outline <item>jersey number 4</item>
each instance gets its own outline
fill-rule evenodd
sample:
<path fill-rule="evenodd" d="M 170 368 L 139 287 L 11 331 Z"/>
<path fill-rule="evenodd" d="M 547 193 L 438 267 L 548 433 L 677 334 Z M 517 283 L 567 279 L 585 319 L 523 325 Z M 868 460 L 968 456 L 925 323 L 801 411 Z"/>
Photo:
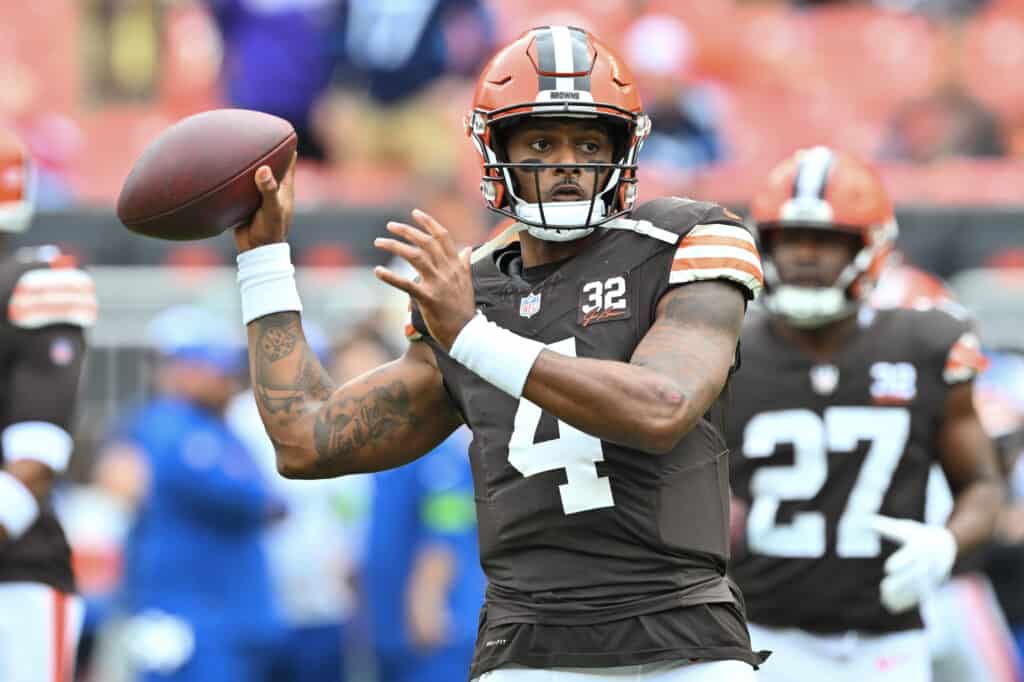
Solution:
<path fill-rule="evenodd" d="M 604 460 L 601 440 L 585 433 L 562 421 L 558 421 L 559 438 L 535 443 L 536 432 L 542 416 L 542 409 L 525 398 L 521 398 L 515 415 L 513 431 L 509 443 L 509 463 L 526 478 L 547 471 L 565 470 L 566 483 L 558 486 L 564 513 L 569 514 L 615 506 L 609 479 L 598 475 L 595 463 Z M 572 357 L 576 357 L 576 339 L 571 337 L 547 346 L 550 350 Z"/>
<path fill-rule="evenodd" d="M 792 443 L 795 461 L 792 466 L 766 466 L 758 468 L 750 480 L 750 494 L 753 501 L 747 518 L 747 542 L 752 551 L 767 555 L 801 558 L 817 558 L 826 554 L 826 518 L 820 511 L 794 512 L 790 524 L 777 523 L 779 505 L 785 501 L 805 501 L 814 498 L 826 484 L 828 477 L 828 453 L 853 452 L 862 440 L 871 443 L 838 524 L 835 552 L 841 558 L 870 558 L 880 554 L 879 535 L 866 526 L 867 517 L 879 511 L 910 434 L 910 414 L 905 408 L 833 407 L 825 410 L 823 418 L 810 410 L 800 409 L 760 413 L 746 425 L 743 438 L 743 454 L 749 458 L 771 457 L 779 444 Z"/>

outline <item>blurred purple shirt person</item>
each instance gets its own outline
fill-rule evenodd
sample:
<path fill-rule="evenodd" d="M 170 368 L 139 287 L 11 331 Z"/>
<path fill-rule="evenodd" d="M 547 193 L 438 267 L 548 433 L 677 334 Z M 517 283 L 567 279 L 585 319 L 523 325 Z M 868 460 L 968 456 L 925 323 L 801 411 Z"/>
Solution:
<path fill-rule="evenodd" d="M 207 0 L 221 32 L 224 44 L 223 86 L 227 100 L 232 106 L 258 110 L 277 115 L 289 120 L 299 133 L 299 155 L 322 158 L 322 153 L 310 130 L 309 119 L 314 103 L 327 86 L 333 66 L 331 44 L 341 0 Z"/>

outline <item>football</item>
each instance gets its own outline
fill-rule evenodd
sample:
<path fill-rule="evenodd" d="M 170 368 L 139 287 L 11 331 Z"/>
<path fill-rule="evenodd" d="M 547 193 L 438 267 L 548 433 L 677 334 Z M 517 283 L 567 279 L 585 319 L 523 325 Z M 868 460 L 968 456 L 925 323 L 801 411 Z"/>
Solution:
<path fill-rule="evenodd" d="M 117 204 L 117 216 L 129 230 L 147 236 L 169 240 L 195 240 L 215 236 L 246 222 L 261 205 L 261 196 L 254 182 L 255 171 L 262 165 L 269 165 L 278 181 L 283 177 L 296 149 L 297 135 L 289 121 L 261 112 L 238 109 L 220 109 L 189 116 L 170 127 L 153 140 L 135 163 L 123 184 Z"/>

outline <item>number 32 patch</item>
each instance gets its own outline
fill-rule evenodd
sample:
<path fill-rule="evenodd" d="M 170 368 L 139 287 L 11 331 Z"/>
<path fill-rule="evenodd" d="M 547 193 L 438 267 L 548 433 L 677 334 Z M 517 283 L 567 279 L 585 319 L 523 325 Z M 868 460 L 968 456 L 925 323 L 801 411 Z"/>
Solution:
<path fill-rule="evenodd" d="M 605 278 L 586 282 L 581 289 L 577 320 L 580 325 L 584 327 L 600 322 L 631 318 L 631 311 L 628 304 L 627 285 L 626 273 Z"/>

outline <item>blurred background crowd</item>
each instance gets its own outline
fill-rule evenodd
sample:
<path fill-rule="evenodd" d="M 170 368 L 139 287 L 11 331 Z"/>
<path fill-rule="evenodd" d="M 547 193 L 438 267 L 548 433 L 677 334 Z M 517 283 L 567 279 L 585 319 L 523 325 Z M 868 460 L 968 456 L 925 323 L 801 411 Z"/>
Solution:
<path fill-rule="evenodd" d="M 230 239 L 172 245 L 130 235 L 115 220 L 112 207 L 129 166 L 158 131 L 188 114 L 223 106 L 257 109 L 288 118 L 299 132 L 298 211 L 293 243 L 310 338 L 335 380 L 343 381 L 401 352 L 404 301 L 383 291 L 364 267 L 380 261 L 371 244 L 385 222 L 417 205 L 432 213 L 465 243 L 480 242 L 495 225 L 479 198 L 479 163 L 462 129 L 477 71 L 495 48 L 532 26 L 561 22 L 590 29 L 621 54 L 634 71 L 655 129 L 640 158 L 640 200 L 668 193 L 727 203 L 740 211 L 769 168 L 798 147 L 824 143 L 874 159 L 899 207 L 903 259 L 945 279 L 952 295 L 975 314 L 994 363 L 980 389 L 992 435 L 1001 439 L 1009 487 L 1024 500 L 1024 441 L 1024 0 L 515 0 L 33 0 L 0 7 L 0 121 L 23 136 L 36 163 L 36 220 L 23 243 L 57 242 L 93 272 L 102 309 L 91 337 L 76 454 L 59 502 L 88 606 L 80 679 L 101 682 L 129 681 L 137 671 L 168 672 L 195 656 L 250 668 L 210 668 L 209 679 L 352 680 L 462 680 L 484 586 L 476 556 L 472 488 L 462 432 L 415 466 L 379 475 L 315 482 L 281 480 L 246 385 Z M 1002 546 L 989 564 L 1012 627 L 1024 629 L 1024 530 L 1024 505 L 1007 509 Z M 193 594 L 215 595 L 224 608 L 188 623 L 166 616 L 164 608 L 186 609 Z M 217 528 L 232 528 L 237 546 L 219 545 Z M 230 639 L 238 660 L 208 649 Z M 887 295 L 904 301 L 901 279 L 892 278 Z"/>

